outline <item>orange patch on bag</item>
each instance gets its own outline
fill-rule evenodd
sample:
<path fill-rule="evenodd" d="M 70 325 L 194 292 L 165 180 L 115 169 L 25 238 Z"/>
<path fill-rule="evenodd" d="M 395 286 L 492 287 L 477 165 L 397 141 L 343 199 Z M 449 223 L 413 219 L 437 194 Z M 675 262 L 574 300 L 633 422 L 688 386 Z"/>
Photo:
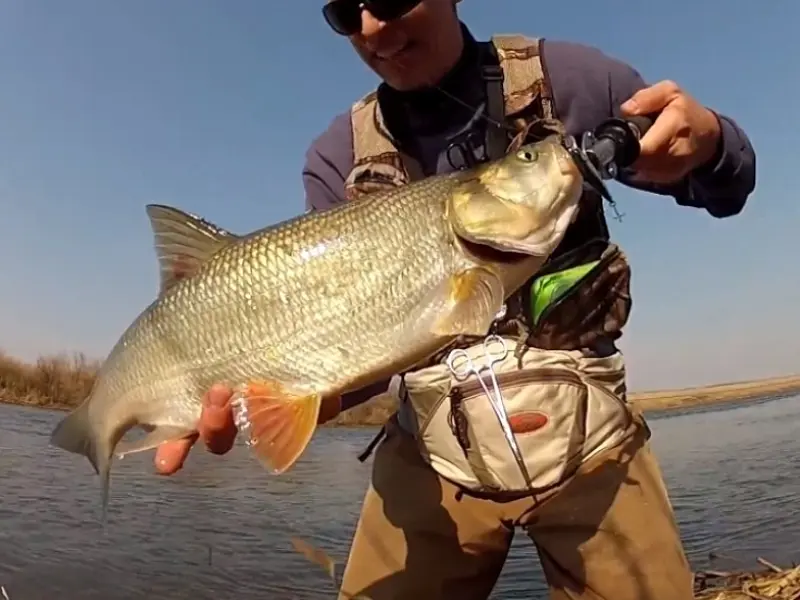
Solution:
<path fill-rule="evenodd" d="M 512 431 L 516 434 L 524 434 L 534 432 L 542 428 L 549 422 L 549 418 L 546 414 L 536 411 L 529 411 L 527 412 L 517 413 L 509 416 L 509 423 Z"/>

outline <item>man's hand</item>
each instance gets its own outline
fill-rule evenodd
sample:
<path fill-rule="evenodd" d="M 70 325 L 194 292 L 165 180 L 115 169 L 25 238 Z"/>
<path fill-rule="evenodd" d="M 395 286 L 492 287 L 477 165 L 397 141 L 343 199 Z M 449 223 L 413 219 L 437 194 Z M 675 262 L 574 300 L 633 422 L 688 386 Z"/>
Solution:
<path fill-rule="evenodd" d="M 234 422 L 232 409 L 230 404 L 233 392 L 230 388 L 220 385 L 216 385 L 203 397 L 203 408 L 198 426 L 198 434 L 188 438 L 162 444 L 157 450 L 155 457 L 155 465 L 158 472 L 163 475 L 172 475 L 181 468 L 191 448 L 201 436 L 208 450 L 216 454 L 223 454 L 229 451 L 233 446 L 237 432 Z"/>
<path fill-rule="evenodd" d="M 237 429 L 234 423 L 231 401 L 234 391 L 223 385 L 214 385 L 203 399 L 203 407 L 198 425 L 198 433 L 191 437 L 172 442 L 165 443 L 158 447 L 155 457 L 156 470 L 163 475 L 172 475 L 182 468 L 184 462 L 198 438 L 202 438 L 208 450 L 215 454 L 226 454 L 233 446 L 237 433 Z M 336 417 L 342 410 L 341 396 L 333 396 L 322 403 L 318 420 L 319 425 Z"/>
<path fill-rule="evenodd" d="M 624 116 L 631 116 L 661 113 L 641 141 L 641 155 L 633 166 L 636 171 L 636 179 L 661 184 L 667 184 L 677 182 L 692 171 L 708 163 L 716 156 L 721 134 L 720 123 L 715 113 L 701 105 L 672 81 L 663 81 L 638 92 L 622 105 L 621 109 Z"/>

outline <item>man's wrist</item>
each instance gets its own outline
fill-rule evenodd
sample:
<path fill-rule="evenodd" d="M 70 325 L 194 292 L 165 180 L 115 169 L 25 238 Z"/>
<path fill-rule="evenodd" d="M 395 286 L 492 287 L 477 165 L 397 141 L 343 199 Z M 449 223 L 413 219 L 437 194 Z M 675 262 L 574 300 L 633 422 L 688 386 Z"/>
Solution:
<path fill-rule="evenodd" d="M 693 172 L 698 175 L 710 174 L 714 171 L 724 157 L 725 151 L 725 143 L 721 120 L 717 113 L 710 109 L 706 108 L 709 116 L 709 121 L 714 123 L 709 132 L 705 137 L 705 156 L 698 167 Z"/>
<path fill-rule="evenodd" d="M 737 138 L 736 133 L 731 124 L 715 112 L 711 111 L 717 123 L 718 131 L 713 152 L 701 165 L 693 170 L 691 175 L 698 180 L 706 183 L 731 174 L 737 170 L 737 155 L 735 149 L 729 147 Z"/>

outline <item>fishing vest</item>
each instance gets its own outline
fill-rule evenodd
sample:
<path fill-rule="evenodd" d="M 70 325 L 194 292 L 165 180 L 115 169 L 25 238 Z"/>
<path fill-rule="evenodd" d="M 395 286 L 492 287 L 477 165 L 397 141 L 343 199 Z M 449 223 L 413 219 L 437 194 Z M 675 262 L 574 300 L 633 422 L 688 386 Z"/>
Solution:
<path fill-rule="evenodd" d="M 522 345 L 552 350 L 592 349 L 618 338 L 630 312 L 630 271 L 626 258 L 618 247 L 610 242 L 601 196 L 587 189 L 582 198 L 578 216 L 553 254 L 536 275 L 508 300 L 506 314 L 494 327 L 494 333 L 517 335 Z M 564 133 L 564 126 L 555 113 L 552 95 L 540 56 L 540 39 L 514 35 L 503 35 L 482 44 L 483 76 L 486 86 L 486 113 L 496 122 L 504 122 L 524 137 L 519 143 L 535 141 L 553 133 Z M 355 201 L 366 194 L 401 186 L 424 177 L 421 166 L 416 159 L 398 148 L 385 126 L 376 89 L 352 105 L 351 116 L 354 163 L 345 181 L 345 195 L 348 201 Z M 486 148 L 490 158 L 498 158 L 498 146 L 504 154 L 513 138 L 506 129 L 487 125 Z M 475 341 L 463 339 L 456 345 L 466 345 Z"/>

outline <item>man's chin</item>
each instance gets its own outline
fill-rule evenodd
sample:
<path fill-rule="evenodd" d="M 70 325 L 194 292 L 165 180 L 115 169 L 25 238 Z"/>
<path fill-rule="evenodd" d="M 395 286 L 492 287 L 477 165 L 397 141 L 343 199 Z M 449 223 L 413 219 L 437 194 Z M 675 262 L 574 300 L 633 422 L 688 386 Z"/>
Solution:
<path fill-rule="evenodd" d="M 420 76 L 420 71 L 417 69 L 409 69 L 404 66 L 399 68 L 383 63 L 378 65 L 374 65 L 373 68 L 386 84 L 398 91 L 405 92 L 427 87 L 426 80 Z"/>
<path fill-rule="evenodd" d="M 370 67 L 390 86 L 399 91 L 410 91 L 427 86 L 427 80 L 425 76 L 426 64 L 403 52 L 399 55 L 390 59 L 380 59 L 374 56 L 370 62 Z"/>

